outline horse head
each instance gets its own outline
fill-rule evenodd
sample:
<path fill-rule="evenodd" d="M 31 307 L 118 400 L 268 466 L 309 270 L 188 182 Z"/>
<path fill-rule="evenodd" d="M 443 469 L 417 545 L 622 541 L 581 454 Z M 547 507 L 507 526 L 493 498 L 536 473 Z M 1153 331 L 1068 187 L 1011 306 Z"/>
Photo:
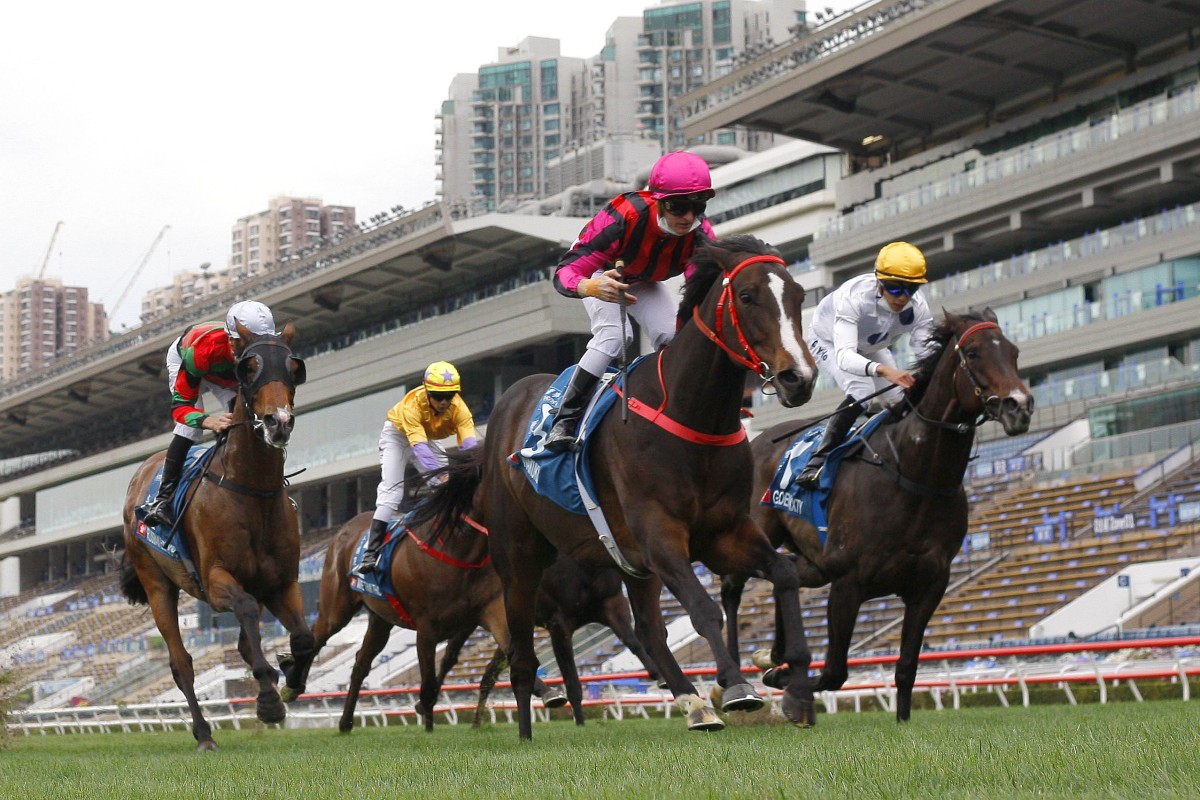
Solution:
<path fill-rule="evenodd" d="M 953 347 L 955 372 L 953 380 L 955 394 L 963 411 L 981 418 L 1000 422 L 1008 436 L 1028 432 L 1034 405 L 1033 395 L 1018 375 L 1017 362 L 1019 350 L 1004 334 L 993 311 L 988 307 L 978 317 L 960 316 L 944 310 L 945 324 L 949 330 L 948 347 Z"/>
<path fill-rule="evenodd" d="M 815 363 L 804 341 L 801 328 L 801 310 L 806 291 L 792 277 L 775 249 L 751 236 L 742 235 L 704 243 L 702 256 L 697 262 L 698 277 L 709 259 L 721 271 L 708 281 L 710 287 L 718 276 L 723 277 L 714 312 L 714 324 L 710 327 L 702 321 L 698 304 L 692 305 L 692 315 L 702 331 L 736 361 L 762 377 L 764 393 L 775 393 L 784 407 L 796 407 L 811 399 L 817 375 Z M 686 295 L 683 305 L 689 305 Z"/>
<path fill-rule="evenodd" d="M 255 335 L 238 322 L 237 327 L 240 338 L 235 353 L 236 360 L 235 373 L 239 386 L 239 395 L 246 414 L 245 421 L 253 425 L 255 431 L 268 446 L 281 449 L 287 446 L 295 421 L 293 407 L 295 387 L 305 382 L 306 372 L 303 360 L 293 355 L 290 346 L 295 331 L 293 323 L 288 322 L 280 334 Z"/>

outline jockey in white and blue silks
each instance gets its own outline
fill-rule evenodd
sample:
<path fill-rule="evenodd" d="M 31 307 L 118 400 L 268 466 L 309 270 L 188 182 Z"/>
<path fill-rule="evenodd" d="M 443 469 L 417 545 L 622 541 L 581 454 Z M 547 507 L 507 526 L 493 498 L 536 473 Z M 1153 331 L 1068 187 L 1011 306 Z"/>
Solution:
<path fill-rule="evenodd" d="M 926 281 L 925 260 L 919 248 L 905 242 L 893 242 L 880 250 L 874 273 L 853 277 L 820 301 L 810 326 L 809 348 L 819 367 L 831 376 L 846 396 L 828 421 L 822 439 L 807 465 L 796 479 L 800 485 L 815 489 L 826 456 L 842 442 L 863 408 L 859 401 L 890 386 L 891 390 L 883 393 L 881 402 L 894 403 L 902 398 L 901 390 L 913 386 L 914 378 L 908 371 L 898 368 L 890 348 L 902 335 L 909 334 L 912 353 L 918 360 L 928 352 L 928 339 L 933 327 L 933 319 L 925 298 L 916 292 Z"/>

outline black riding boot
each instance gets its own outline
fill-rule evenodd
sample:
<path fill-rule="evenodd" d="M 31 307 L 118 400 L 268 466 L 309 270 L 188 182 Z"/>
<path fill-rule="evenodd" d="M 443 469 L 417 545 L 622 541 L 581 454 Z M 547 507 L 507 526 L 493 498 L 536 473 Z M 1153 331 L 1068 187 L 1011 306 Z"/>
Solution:
<path fill-rule="evenodd" d="M 188 452 L 193 442 L 184 436 L 174 435 L 167 449 L 163 467 L 163 472 L 159 490 L 155 499 L 144 506 L 145 512 L 144 522 L 151 526 L 173 527 L 175 523 L 172 507 L 173 500 Z"/>
<path fill-rule="evenodd" d="M 848 394 L 827 422 L 822 438 L 808 463 L 796 479 L 796 483 L 804 488 L 811 489 L 817 488 L 820 472 L 829 453 L 841 444 L 863 408 Z"/>
<path fill-rule="evenodd" d="M 359 575 L 364 576 L 377 568 L 379 553 L 385 538 L 388 520 L 373 519 L 364 556 L 355 572 Z"/>
<path fill-rule="evenodd" d="M 575 449 L 578 424 L 599 378 L 577 366 L 563 394 L 550 435 L 545 444 L 546 450 L 561 451 Z"/>

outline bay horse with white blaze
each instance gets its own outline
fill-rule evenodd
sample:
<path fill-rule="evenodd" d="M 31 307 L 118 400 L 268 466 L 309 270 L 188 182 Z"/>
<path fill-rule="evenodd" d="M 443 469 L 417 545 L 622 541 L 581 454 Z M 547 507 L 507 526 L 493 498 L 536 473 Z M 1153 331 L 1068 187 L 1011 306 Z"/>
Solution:
<path fill-rule="evenodd" d="M 1028 431 L 1034 400 L 1017 371 L 1018 348 L 1004 336 L 990 308 L 980 314 L 956 315 L 947 311 L 931 336 L 931 350 L 914 370 L 916 382 L 857 452 L 841 461 L 828 503 L 828 535 L 823 545 L 815 528 L 803 519 L 759 502 L 771 485 L 777 467 L 797 432 L 795 422 L 781 423 L 762 433 L 754 442 L 754 488 L 751 497 L 752 515 L 776 546 L 785 545 L 798 554 L 797 564 L 804 587 L 831 585 L 827 605 L 829 641 L 825 667 L 814 689 L 833 692 L 848 678 L 847 656 L 859 607 L 869 599 L 895 594 L 905 603 L 899 656 L 895 671 L 897 720 L 910 719 L 912 692 L 925 630 L 947 588 L 952 562 L 961 547 L 968 526 L 968 506 L 963 480 L 972 452 L 975 428 L 991 419 L 999 422 L 1009 437 Z M 730 650 L 737 653 L 737 612 L 746 578 L 742 573 L 723 577 L 722 592 Z M 777 623 L 777 638 L 771 653 L 772 663 L 781 663 L 792 628 Z M 787 667 L 780 667 L 764 681 L 787 680 Z"/>
<path fill-rule="evenodd" d="M 667 646 L 659 596 L 661 580 L 684 605 L 696 630 L 708 641 L 716 661 L 724 711 L 757 709 L 764 703 L 745 679 L 721 638 L 722 614 L 692 570 L 697 559 L 717 573 L 746 572 L 770 579 L 790 634 L 785 660 L 796 668 L 782 704 L 786 715 L 799 724 L 812 724 L 813 704 L 807 674 L 810 659 L 800 622 L 799 583 L 794 565 L 772 546 L 746 508 L 752 473 L 751 452 L 740 420 L 746 367 L 773 385 L 785 406 L 798 406 L 810 398 L 817 371 L 799 328 L 804 291 L 771 248 L 753 237 L 740 236 L 706 243 L 699 252 L 678 314 L 682 323 L 673 342 L 628 375 L 629 420 L 608 413 L 592 436 L 589 455 L 599 505 L 629 570 L 654 579 L 624 576 L 638 635 L 686 715 L 689 729 L 713 730 L 725 725 L 681 670 Z M 519 711 L 519 736 L 532 738 L 530 700 L 537 665 L 532 638 L 537 590 L 543 572 L 561 551 L 584 565 L 614 563 L 588 517 L 571 513 L 538 494 L 507 458 L 521 448 L 530 414 L 555 376 L 536 375 L 518 381 L 502 395 L 489 419 L 487 441 L 481 453 L 469 452 L 474 464 L 451 465 L 448 479 L 427 501 L 433 513 L 448 521 L 478 497 L 481 521 L 489 527 L 493 557 L 502 579 L 512 643 L 511 674 Z"/>
<path fill-rule="evenodd" d="M 194 562 L 198 583 L 181 562 L 153 550 L 137 532 L 142 524 L 135 515 L 163 461 L 162 453 L 150 457 L 134 473 L 124 503 L 124 556 L 120 581 L 122 592 L 133 603 L 147 603 L 168 649 L 172 676 L 187 700 L 199 749 L 216 750 L 209 723 L 204 719 L 195 695 L 193 661 L 184 646 L 178 622 L 179 589 L 210 604 L 214 610 L 233 612 L 241 627 L 237 648 L 258 682 L 257 715 L 262 722 L 280 723 L 287 714 L 276 687 L 278 674 L 263 653 L 258 620 L 264 606 L 288 629 L 293 653 L 311 650 L 314 640 L 306 622 L 298 579 L 300 546 L 296 511 L 285 490 L 284 468 L 285 450 L 295 422 L 293 407 L 295 388 L 306 380 L 304 364 L 289 348 L 296 329 L 289 322 L 280 334 L 254 334 L 238 323 L 239 339 L 233 344 L 238 385 L 231 427 L 218 439 L 204 475 L 187 488 L 187 503 L 174 535 L 183 540 Z"/>

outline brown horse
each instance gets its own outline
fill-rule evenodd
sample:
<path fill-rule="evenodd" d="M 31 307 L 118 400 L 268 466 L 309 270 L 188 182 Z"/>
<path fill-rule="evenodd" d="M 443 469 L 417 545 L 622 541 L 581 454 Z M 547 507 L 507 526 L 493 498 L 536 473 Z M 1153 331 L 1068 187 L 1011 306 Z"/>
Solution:
<path fill-rule="evenodd" d="M 1028 431 L 1034 399 L 1017 373 L 1018 350 L 1002 333 L 990 308 L 979 315 L 958 316 L 948 312 L 931 337 L 932 350 L 915 369 L 916 382 L 886 420 L 868 436 L 865 446 L 841 462 L 828 503 L 828 535 L 823 545 L 814 526 L 796 516 L 759 503 L 770 486 L 778 464 L 798 431 L 795 423 L 782 423 L 762 433 L 753 443 L 755 476 L 751 502 L 753 516 L 774 543 L 795 550 L 803 586 L 814 588 L 831 584 L 828 602 L 829 645 L 817 692 L 839 689 L 847 679 L 847 656 L 859 607 L 868 599 L 895 594 L 905 602 L 900 652 L 895 671 L 897 720 L 910 718 L 912 691 L 925 630 L 948 585 L 951 565 L 967 532 L 968 508 L 963 480 L 973 446 L 975 428 L 987 420 L 998 420 L 1010 437 Z M 722 584 L 729 648 L 737 653 L 737 614 L 746 575 L 726 575 Z M 782 626 L 770 656 L 779 664 L 791 630 Z M 782 667 L 764 681 L 786 680 L 786 667 Z"/>
<path fill-rule="evenodd" d="M 680 309 L 681 326 L 674 342 L 629 374 L 627 387 L 631 411 L 626 425 L 615 412 L 605 417 L 594 434 L 589 453 L 599 503 L 628 571 L 656 578 L 624 577 L 639 636 L 686 715 L 689 729 L 720 729 L 724 724 L 709 704 L 701 699 L 668 650 L 659 599 L 660 579 L 684 605 L 695 628 L 712 646 L 726 711 L 759 709 L 763 701 L 745 680 L 721 637 L 722 614 L 693 572 L 692 561 L 700 560 L 717 573 L 748 572 L 771 579 L 790 631 L 786 661 L 798 668 L 782 704 L 789 719 L 809 725 L 813 712 L 795 566 L 774 548 L 747 511 L 752 465 L 740 418 L 747 366 L 773 385 L 784 405 L 797 406 L 810 398 L 816 371 L 799 329 L 804 292 L 765 243 L 745 235 L 706 244 L 698 257 Z M 500 399 L 489 419 L 489 436 L 481 454 L 470 451 L 467 463 L 451 463 L 449 478 L 428 500 L 429 512 L 450 520 L 479 495 L 481 518 L 490 529 L 492 552 L 504 585 L 506 609 L 512 634 L 511 675 L 519 710 L 520 737 L 532 738 L 530 699 L 537 664 L 532 642 L 536 594 L 542 574 L 560 551 L 586 565 L 613 563 L 589 518 L 569 512 L 539 494 L 506 459 L 521 448 L 530 414 L 555 376 L 541 375 L 518 380 Z"/>
<path fill-rule="evenodd" d="M 216 443 L 204 477 L 188 487 L 188 503 L 174 535 L 183 539 L 195 565 L 198 583 L 181 563 L 153 550 L 137 532 L 142 524 L 134 514 L 162 463 L 161 453 L 148 458 L 132 477 L 124 504 L 124 555 L 120 588 L 131 603 L 148 603 L 168 650 L 172 676 L 188 701 L 199 750 L 217 749 L 195 696 L 193 661 L 184 647 L 177 619 L 179 589 L 208 603 L 215 611 L 231 611 L 242 626 L 237 648 L 258 681 L 257 717 L 265 723 L 280 723 L 287 713 L 276 689 L 278 674 L 262 652 L 259 621 L 263 605 L 289 630 L 292 651 L 302 653 L 312 649 L 313 638 L 306 623 L 298 579 L 300 544 L 295 508 L 284 490 L 284 454 L 295 421 L 293 406 L 295 387 L 305 381 L 304 363 L 289 350 L 295 328 L 289 323 L 280 335 L 254 335 L 238 323 L 240 338 L 234 345 L 238 389 L 233 408 L 233 425 Z"/>
<path fill-rule="evenodd" d="M 321 577 L 318 616 L 313 628 L 316 644 L 305 654 L 293 654 L 280 662 L 288 681 L 284 699 L 290 702 L 303 693 L 313 661 L 331 637 L 344 628 L 363 605 L 369 612 L 367 629 L 354 664 L 338 729 L 348 733 L 354 726 L 354 713 L 362 686 L 374 660 L 386 646 L 393 627 L 401 626 L 417 630 L 416 644 L 421 681 L 417 708 L 428 732 L 433 730 L 433 710 L 446 674 L 452 668 L 465 641 L 481 624 L 505 651 L 511 644 L 500 582 L 489 557 L 487 532 L 467 521 L 436 529 L 430 524 L 408 524 L 396 529 L 409 538 L 397 546 L 388 569 L 398 604 L 353 591 L 349 574 L 353 555 L 371 522 L 372 512 L 366 510 L 340 527 L 328 548 Z M 559 707 L 567 701 L 562 691 L 539 682 L 536 691 L 547 707 Z M 449 641 L 437 670 L 436 648 L 441 641 Z"/>

